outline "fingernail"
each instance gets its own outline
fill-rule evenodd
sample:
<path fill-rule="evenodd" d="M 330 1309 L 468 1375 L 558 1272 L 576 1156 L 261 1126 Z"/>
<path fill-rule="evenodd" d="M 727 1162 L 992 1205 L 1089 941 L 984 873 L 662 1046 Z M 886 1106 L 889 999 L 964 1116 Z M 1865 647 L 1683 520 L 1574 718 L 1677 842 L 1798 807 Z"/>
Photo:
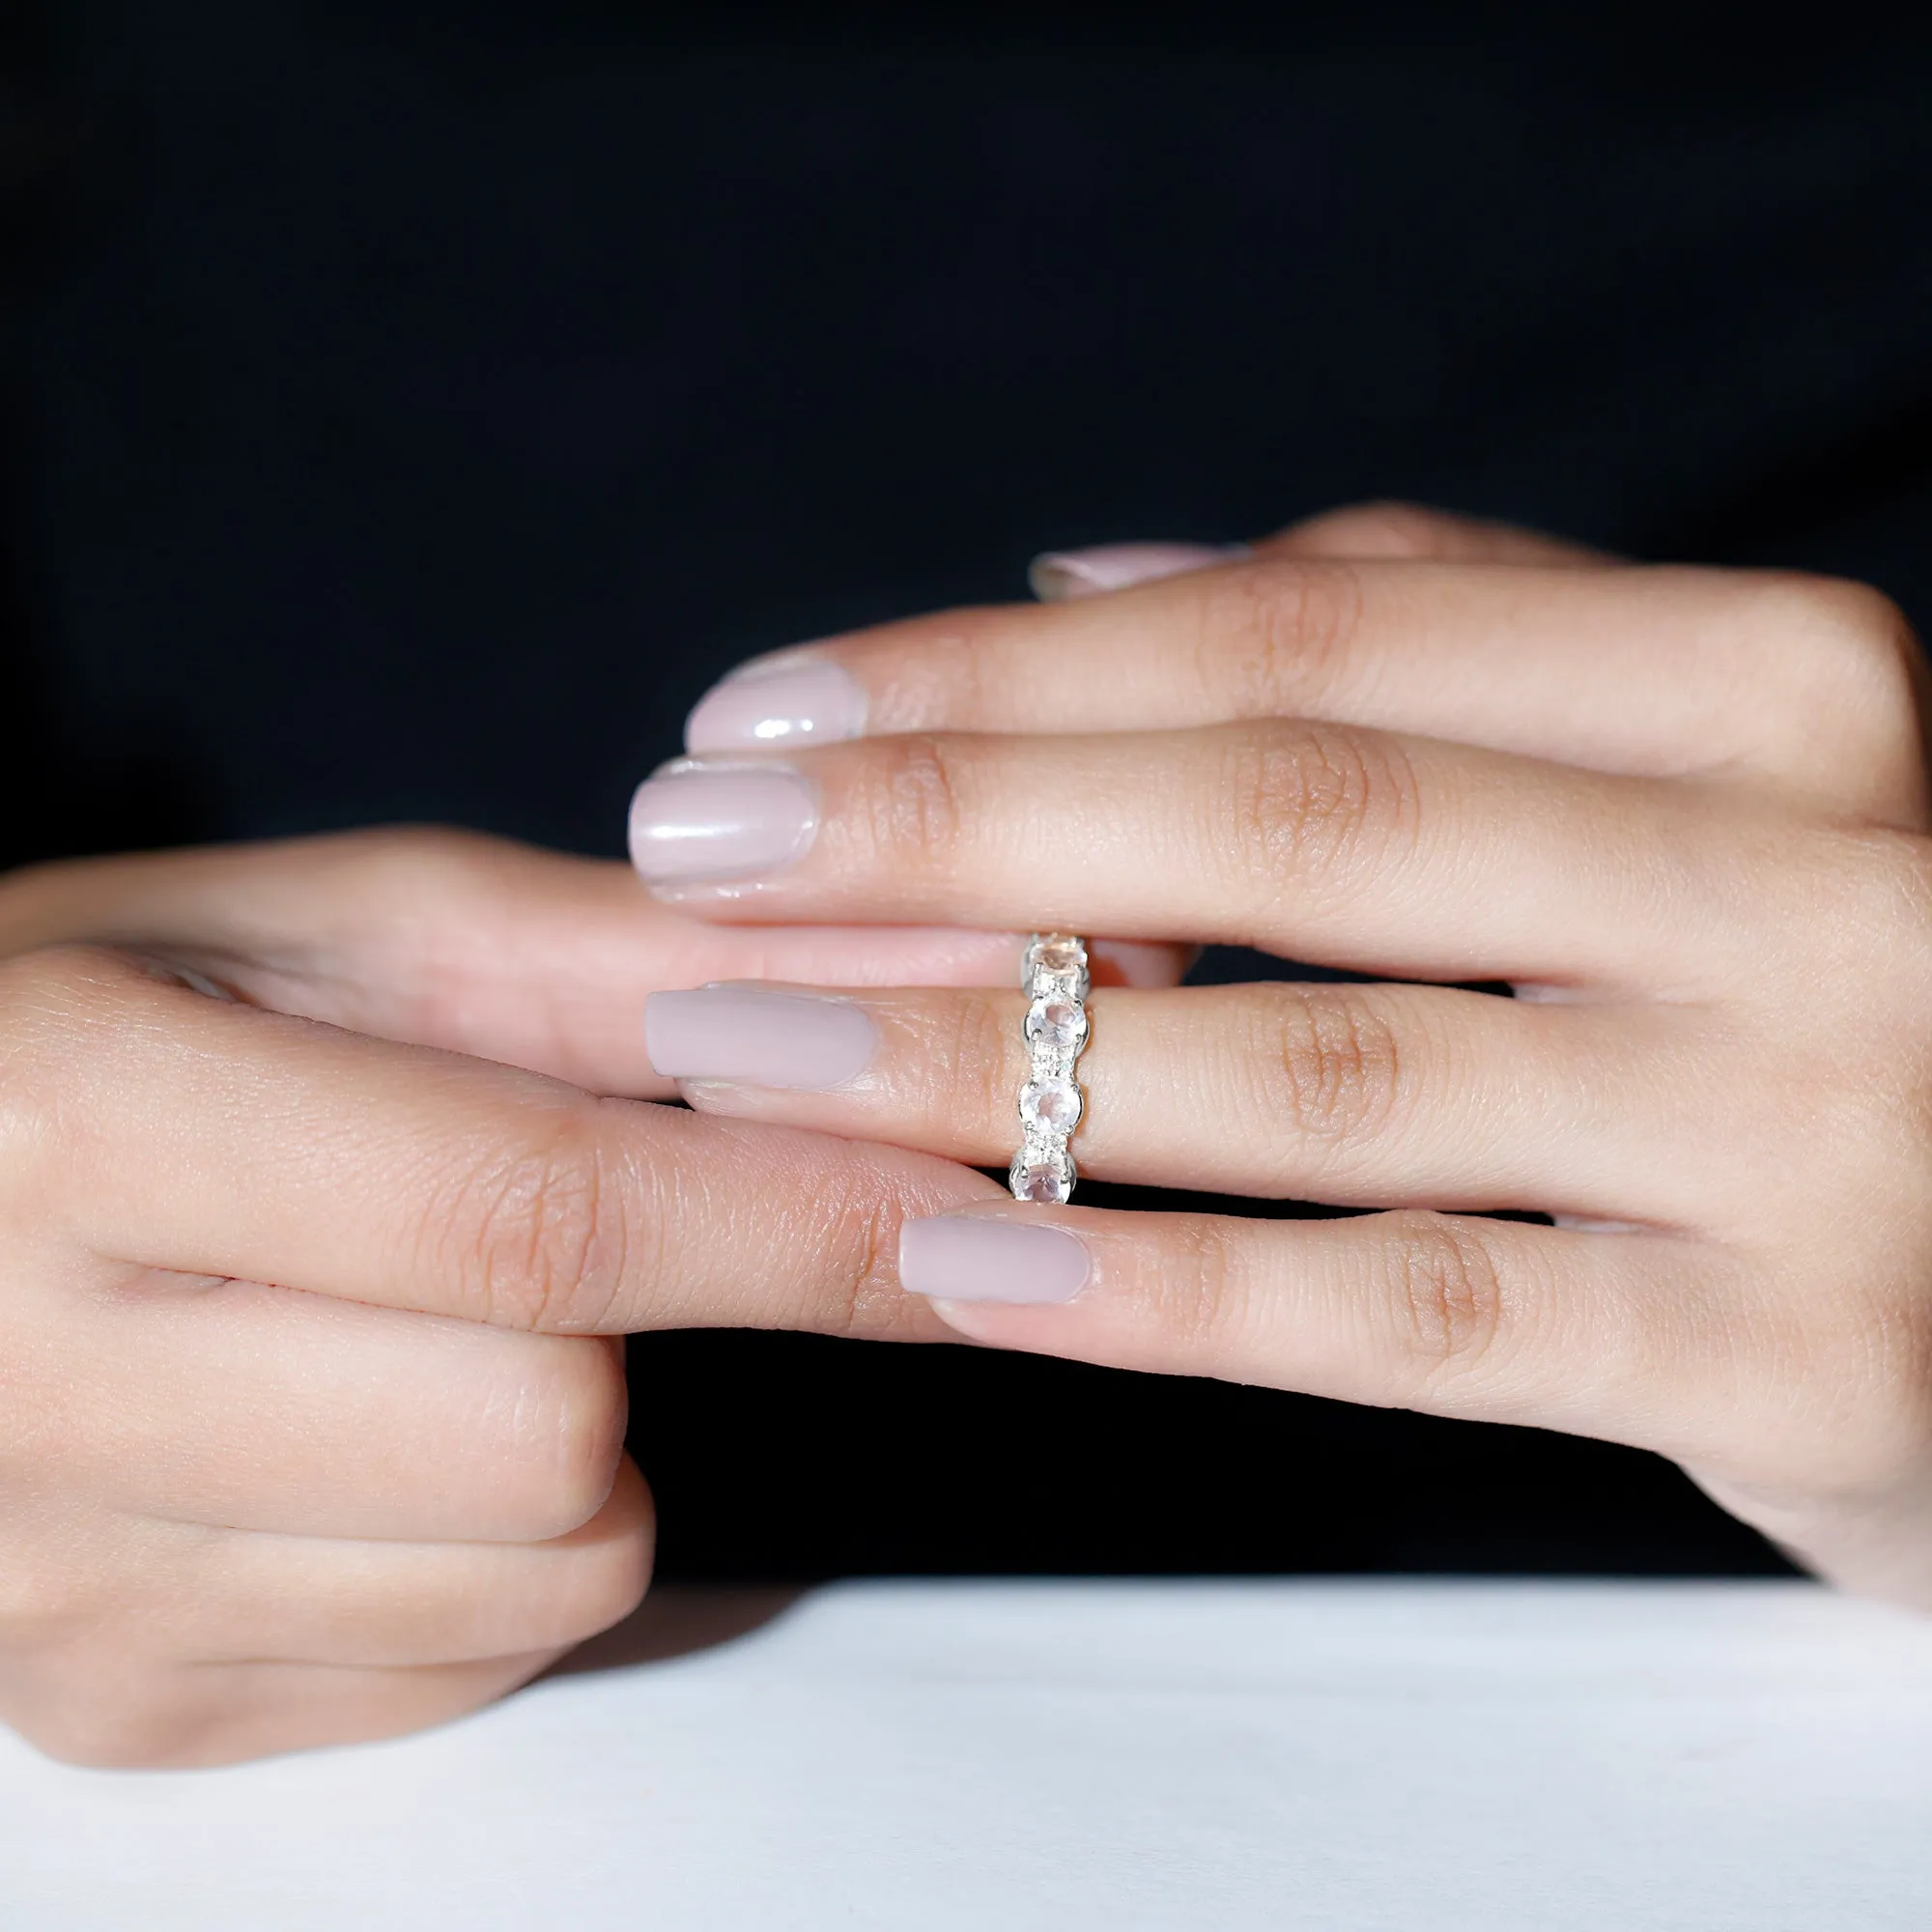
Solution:
<path fill-rule="evenodd" d="M 679 762 L 644 781 L 633 798 L 630 816 L 630 852 L 638 871 L 652 885 L 674 886 L 751 878 L 779 869 L 797 858 L 809 845 L 818 824 L 813 794 L 800 772 L 780 765 L 708 765 Z"/>
<path fill-rule="evenodd" d="M 685 745 L 692 753 L 758 747 L 781 747 L 854 738 L 863 734 L 867 705 L 865 691 L 841 666 L 828 660 L 789 656 L 742 668 L 712 688 L 692 711 L 685 726 Z"/>
<path fill-rule="evenodd" d="M 1027 1304 L 1065 1303 L 1078 1293 L 1090 1275 L 1091 1258 L 1083 1241 L 1062 1227 L 975 1215 L 949 1215 L 908 1221 L 901 1226 L 898 1260 L 900 1280 L 905 1290 L 936 1300 Z"/>
<path fill-rule="evenodd" d="M 658 1074 L 678 1079 L 730 1081 L 767 1088 L 816 1091 L 836 1087 L 859 1074 L 869 1062 L 876 1044 L 876 1030 L 867 1010 L 849 1001 L 750 987 L 718 986 L 650 994 L 645 1005 L 645 1039 L 650 1060 Z"/>
<path fill-rule="evenodd" d="M 1215 546 L 1177 543 L 1132 543 L 1094 547 L 1072 552 L 1044 554 L 1035 558 L 1028 571 L 1029 585 L 1041 602 L 1071 601 L 1228 562 L 1252 554 L 1245 544 Z"/>

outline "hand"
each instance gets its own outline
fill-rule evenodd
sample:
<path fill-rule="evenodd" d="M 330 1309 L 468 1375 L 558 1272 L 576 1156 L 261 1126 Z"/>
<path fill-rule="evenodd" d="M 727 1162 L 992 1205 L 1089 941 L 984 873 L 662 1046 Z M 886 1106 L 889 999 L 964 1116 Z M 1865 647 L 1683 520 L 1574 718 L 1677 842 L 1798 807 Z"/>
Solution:
<path fill-rule="evenodd" d="M 644 1066 L 638 1013 L 651 985 L 813 963 L 842 980 L 882 961 L 921 977 L 1010 976 L 1018 950 L 1009 935 L 711 933 L 646 904 L 629 871 L 447 835 L 383 835 L 50 867 L 0 881 L 0 1715 L 50 1752 L 99 1764 L 198 1764 L 411 1729 L 485 1702 L 632 1608 L 647 1582 L 653 1531 L 648 1492 L 626 1460 L 620 1330 L 754 1322 L 872 1335 L 945 1335 L 924 1308 L 901 1301 L 890 1258 L 901 1217 L 995 1195 L 991 1182 L 939 1161 L 608 1098 L 495 1061 L 549 1069 L 608 1093 L 670 1090 Z"/>
<path fill-rule="evenodd" d="M 1090 1176 L 1385 1209 L 1368 1216 L 1291 1222 L 976 1203 L 905 1230 L 901 1272 L 962 1334 L 992 1345 L 1601 1435 L 1667 1454 L 1739 1515 L 1843 1583 L 1932 1607 L 1932 862 L 1917 646 L 1895 609 L 1867 588 L 1792 576 L 1626 567 L 1534 537 L 1406 511 L 1343 513 L 1234 560 L 1048 608 L 952 612 L 815 646 L 726 685 L 694 715 L 703 757 L 642 787 L 634 813 L 634 854 L 662 895 L 712 920 L 940 921 L 1237 943 L 1403 981 L 1095 993 L 1076 1155 Z M 727 989 L 653 1003 L 658 1062 L 706 1114 L 790 1122 L 1003 1166 L 1017 1140 L 1019 994 L 919 991 L 807 998 Z M 773 760 L 730 740 L 753 719 L 804 711 L 869 736 Z M 674 863 L 696 823 L 734 861 L 723 879 Z M 1077 558 L 1058 568 L 1063 592 L 1105 577 Z M 1545 1211 L 1554 1226 L 1487 1218 L 1502 1208 Z M 1458 988 L 1507 980 L 1515 1000 Z"/>

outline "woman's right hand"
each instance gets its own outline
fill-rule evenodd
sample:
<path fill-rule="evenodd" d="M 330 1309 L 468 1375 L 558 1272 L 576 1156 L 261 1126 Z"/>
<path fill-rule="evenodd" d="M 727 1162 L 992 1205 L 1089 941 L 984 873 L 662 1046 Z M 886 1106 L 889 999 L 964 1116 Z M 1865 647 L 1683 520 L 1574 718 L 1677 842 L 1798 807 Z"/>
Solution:
<path fill-rule="evenodd" d="M 648 1072 L 638 1016 L 649 989 L 760 970 L 744 942 L 651 908 L 624 871 L 445 835 L 390 835 L 53 867 L 0 880 L 0 1716 L 54 1755 L 99 1764 L 199 1764 L 402 1732 L 496 1697 L 635 1605 L 649 1577 L 653 1517 L 641 1476 L 625 1458 L 621 1331 L 674 1325 L 763 1325 L 942 1339 L 949 1331 L 898 1293 L 893 1263 L 898 1221 L 999 1194 L 991 1181 L 947 1161 L 591 1094 L 667 1090 Z M 874 932 L 848 965 L 967 980 L 1009 972 L 1008 940 Z M 762 933 L 748 945 L 792 978 L 852 936 Z"/>

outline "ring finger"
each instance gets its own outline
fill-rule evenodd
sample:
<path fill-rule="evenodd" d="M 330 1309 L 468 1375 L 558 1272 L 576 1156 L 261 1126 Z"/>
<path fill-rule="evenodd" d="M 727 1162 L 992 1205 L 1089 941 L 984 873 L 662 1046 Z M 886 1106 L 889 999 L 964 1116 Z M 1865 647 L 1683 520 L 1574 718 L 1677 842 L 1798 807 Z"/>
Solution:
<path fill-rule="evenodd" d="M 1092 1036 L 1077 1071 L 1085 1101 L 1074 1150 L 1084 1174 L 1120 1181 L 1358 1206 L 1538 1209 L 1587 1219 L 1680 1226 L 1724 1192 L 1690 1109 L 1657 1106 L 1659 1060 L 1694 1067 L 1704 1022 L 1697 1009 L 1516 1002 L 1471 991 L 1419 986 L 1290 983 L 1094 995 Z M 733 984 L 653 995 L 645 1016 L 650 1057 L 697 1109 L 914 1147 L 980 1166 L 1005 1162 L 1020 1136 L 1015 1097 L 1027 1077 L 1022 995 L 920 989 L 866 995 Z"/>

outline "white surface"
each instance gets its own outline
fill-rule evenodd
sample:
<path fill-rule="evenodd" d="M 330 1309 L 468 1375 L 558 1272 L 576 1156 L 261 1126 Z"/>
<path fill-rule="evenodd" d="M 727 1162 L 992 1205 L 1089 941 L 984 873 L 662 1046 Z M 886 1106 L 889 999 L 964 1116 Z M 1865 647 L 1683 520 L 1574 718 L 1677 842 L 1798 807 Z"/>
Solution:
<path fill-rule="evenodd" d="M 207 1774 L 99 1774 L 59 1768 L 0 1738 L 0 1922 L 11 1932 L 330 1932 L 790 1928 L 1369 1928 L 1649 1932 L 1653 1929 L 1932 1928 L 1932 1625 L 1797 1586 L 1272 1583 L 856 1585 L 817 1593 L 751 1637 L 670 1662 L 552 1680 L 469 1721 L 412 1740 Z"/>

